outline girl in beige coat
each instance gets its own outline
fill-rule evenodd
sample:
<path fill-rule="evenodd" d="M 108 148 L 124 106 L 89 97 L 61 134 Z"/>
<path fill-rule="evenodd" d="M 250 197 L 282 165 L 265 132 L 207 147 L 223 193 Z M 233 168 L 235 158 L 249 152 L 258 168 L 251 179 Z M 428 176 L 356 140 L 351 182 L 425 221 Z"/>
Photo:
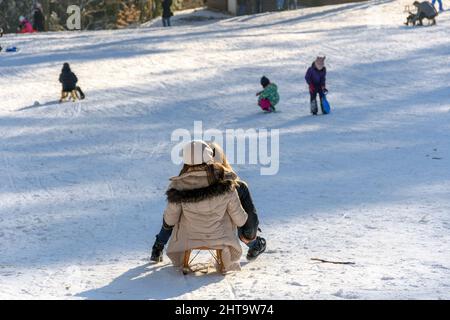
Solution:
<path fill-rule="evenodd" d="M 169 228 L 173 226 L 173 230 L 167 249 L 167 255 L 175 266 L 182 266 L 185 251 L 201 247 L 208 247 L 214 249 L 222 249 L 222 256 L 224 271 L 240 270 L 239 262 L 242 252 L 236 230 L 245 224 L 248 216 L 242 207 L 236 189 L 236 178 L 233 173 L 227 172 L 221 164 L 214 163 L 212 150 L 204 141 L 192 141 L 183 150 L 184 166 L 179 176 L 171 178 L 171 182 L 166 193 L 168 202 L 167 206 L 164 212 L 164 226 Z"/>
<path fill-rule="evenodd" d="M 238 234 L 241 241 L 248 247 L 247 258 L 249 260 L 254 260 L 266 250 L 266 240 L 258 235 L 259 227 L 259 221 L 257 212 L 255 207 L 247 184 L 238 177 L 229 163 L 223 149 L 216 142 L 207 142 L 208 146 L 212 149 L 214 162 L 220 164 L 224 167 L 226 177 L 235 180 L 236 188 L 241 204 L 248 216 L 246 223 L 242 226 L 238 228 Z M 163 258 L 163 251 L 171 236 L 173 227 L 164 221 L 160 231 L 157 236 L 152 248 L 151 261 L 157 262 L 161 262 Z"/>

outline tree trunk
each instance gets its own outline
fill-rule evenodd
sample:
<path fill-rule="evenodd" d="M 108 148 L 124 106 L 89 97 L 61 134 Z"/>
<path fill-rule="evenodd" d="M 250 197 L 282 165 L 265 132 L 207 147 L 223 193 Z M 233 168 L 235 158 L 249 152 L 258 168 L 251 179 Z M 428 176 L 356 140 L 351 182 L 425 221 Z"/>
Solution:
<path fill-rule="evenodd" d="M 43 8 L 43 14 L 45 18 L 45 31 L 49 31 L 49 21 L 51 12 L 50 11 L 50 7 L 49 0 L 41 0 L 42 10 Z"/>

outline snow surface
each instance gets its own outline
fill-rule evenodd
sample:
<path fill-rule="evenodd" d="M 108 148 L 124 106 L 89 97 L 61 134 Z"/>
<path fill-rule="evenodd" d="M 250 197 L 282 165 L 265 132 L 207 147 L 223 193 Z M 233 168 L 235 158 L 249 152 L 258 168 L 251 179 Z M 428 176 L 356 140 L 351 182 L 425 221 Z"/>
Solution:
<path fill-rule="evenodd" d="M 3 46 L 16 45 L 21 52 L 0 55 L 0 298 L 7 299 L 337 299 L 450 298 L 450 11 L 440 14 L 437 26 L 413 28 L 403 26 L 405 1 L 382 0 L 225 19 L 203 25 L 111 31 L 8 35 L 0 40 Z M 179 168 L 170 162 L 171 134 L 175 128 L 193 129 L 194 120 L 203 120 L 205 128 L 280 128 L 281 171 L 275 176 L 261 176 L 259 165 L 238 165 L 237 172 L 249 183 L 268 244 L 267 252 L 251 264 L 242 259 L 242 271 L 224 277 L 214 274 L 185 277 L 167 261 L 157 265 L 149 264 L 150 248 L 161 223 L 168 177 L 178 173 Z M 333 108 L 331 116 L 309 116 L 308 93 L 302 77 L 316 55 L 322 53 L 327 55 L 329 97 Z M 60 88 L 57 78 L 63 62 L 70 62 L 88 96 L 84 102 L 56 105 Z M 264 73 L 280 86 L 280 113 L 265 116 L 255 106 L 255 92 L 260 89 L 259 79 Z M 352 265 L 323 264 L 310 258 L 356 262 Z"/>

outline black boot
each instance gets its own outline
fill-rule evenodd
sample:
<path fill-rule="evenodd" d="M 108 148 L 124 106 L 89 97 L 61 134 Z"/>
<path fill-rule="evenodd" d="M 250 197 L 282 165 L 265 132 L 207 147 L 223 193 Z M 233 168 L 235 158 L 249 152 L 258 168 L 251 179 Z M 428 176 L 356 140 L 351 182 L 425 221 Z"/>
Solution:
<path fill-rule="evenodd" d="M 163 260 L 163 254 L 164 244 L 160 242 L 157 240 L 155 240 L 155 242 L 152 248 L 151 261 L 158 262 L 162 262 Z"/>
<path fill-rule="evenodd" d="M 249 248 L 247 255 L 247 259 L 249 260 L 253 260 L 257 258 L 260 254 L 264 252 L 266 248 L 266 240 L 263 238 L 258 236 L 255 241 L 256 241 L 253 246 Z"/>
<path fill-rule="evenodd" d="M 313 115 L 317 115 L 318 109 L 317 100 L 312 100 L 310 106 L 311 110 L 311 114 Z"/>

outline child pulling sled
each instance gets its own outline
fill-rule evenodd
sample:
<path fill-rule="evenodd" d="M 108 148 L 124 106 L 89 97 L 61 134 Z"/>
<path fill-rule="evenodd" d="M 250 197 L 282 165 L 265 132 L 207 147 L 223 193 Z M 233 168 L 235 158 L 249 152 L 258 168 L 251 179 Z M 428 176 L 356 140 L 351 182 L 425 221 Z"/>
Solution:
<path fill-rule="evenodd" d="M 308 69 L 306 74 L 305 79 L 309 87 L 311 112 L 313 115 L 317 115 L 318 111 L 317 98 L 318 94 L 320 99 L 321 105 L 321 110 L 323 114 L 327 113 L 324 109 L 323 103 L 325 99 L 325 94 L 329 93 L 326 87 L 326 69 L 324 63 L 326 56 L 322 57 L 317 57 L 316 59 Z"/>
<path fill-rule="evenodd" d="M 432 4 L 427 1 L 420 2 L 416 0 L 413 4 L 416 9 L 416 13 L 408 11 L 409 15 L 405 23 L 408 27 L 410 24 L 414 26 L 418 25 L 421 26 L 423 25 L 423 19 L 427 19 L 429 21 L 429 25 L 436 25 L 436 18 L 438 14 L 437 10 L 435 8 Z"/>
<path fill-rule="evenodd" d="M 266 112 L 276 112 L 275 105 L 279 103 L 280 98 L 278 93 L 278 89 L 276 84 L 271 82 L 267 77 L 263 76 L 260 81 L 263 88 L 263 90 L 255 94 L 259 96 L 258 101 L 258 105 Z"/>

